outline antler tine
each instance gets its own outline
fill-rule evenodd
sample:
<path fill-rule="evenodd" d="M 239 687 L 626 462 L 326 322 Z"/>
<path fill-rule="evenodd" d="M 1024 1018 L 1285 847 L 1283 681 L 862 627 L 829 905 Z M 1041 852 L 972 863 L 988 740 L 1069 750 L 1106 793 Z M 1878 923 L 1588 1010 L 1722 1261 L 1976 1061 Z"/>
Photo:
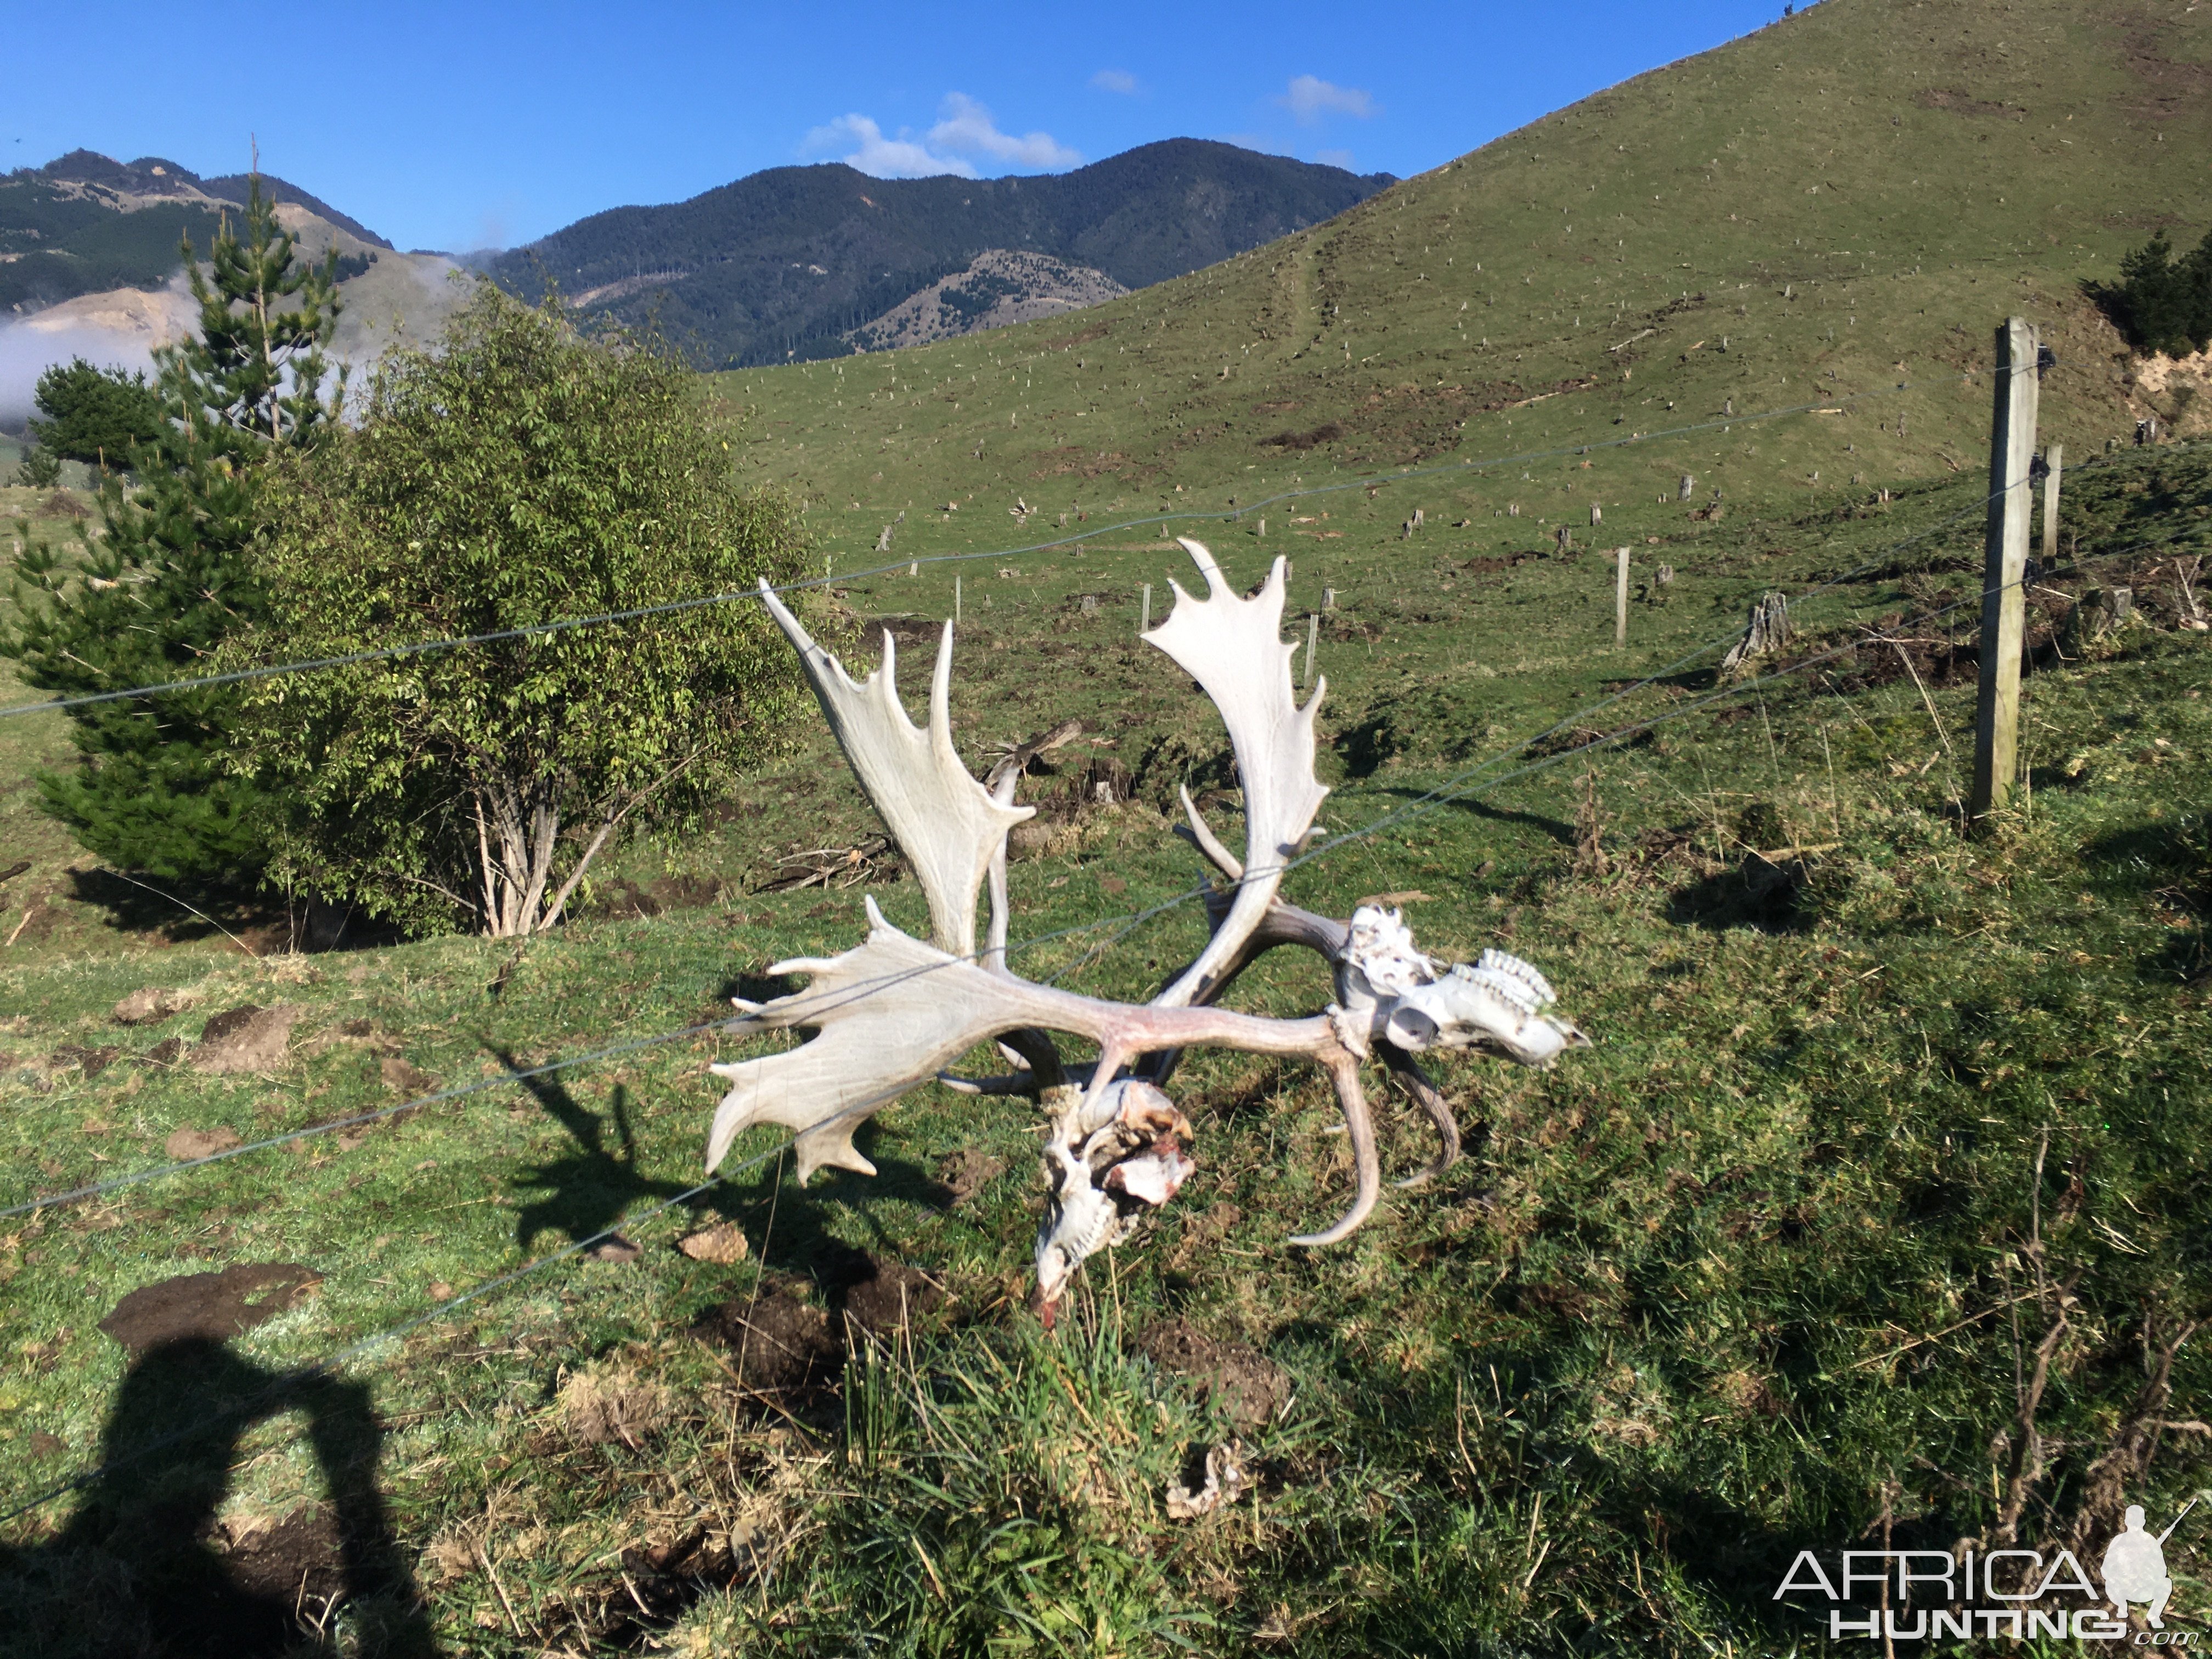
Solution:
<path fill-rule="evenodd" d="M 1249 600 L 1235 593 L 1206 547 L 1188 538 L 1178 539 L 1208 581 L 1208 598 L 1200 602 L 1171 581 L 1176 604 L 1165 621 L 1144 636 L 1193 676 L 1216 705 L 1226 726 L 1243 787 L 1248 844 L 1231 910 L 1198 959 L 1154 1001 L 1163 1006 L 1189 1006 L 1203 998 L 1267 915 L 1289 859 L 1302 843 L 1328 792 L 1313 776 L 1314 720 L 1327 686 L 1322 679 L 1304 707 L 1298 707 L 1291 684 L 1290 663 L 1297 647 L 1279 638 L 1287 570 L 1278 557 L 1258 595 Z"/>
<path fill-rule="evenodd" d="M 1407 1092 L 1426 1113 L 1437 1132 L 1442 1144 L 1438 1158 L 1425 1168 L 1395 1183 L 1401 1189 L 1412 1189 L 1424 1185 L 1454 1165 L 1461 1156 L 1461 1133 L 1447 1098 L 1412 1055 L 1384 1040 L 1377 1044 L 1385 1062 Z"/>
<path fill-rule="evenodd" d="M 993 849 L 988 872 L 990 915 L 983 965 L 995 972 L 1008 973 L 1006 954 L 1010 916 L 1007 839 L 1002 835 Z M 993 800 L 1001 807 L 1011 808 L 1020 771 L 1018 767 L 999 775 L 989 787 Z"/>
<path fill-rule="evenodd" d="M 1243 866 L 1214 835 L 1190 794 L 1187 786 L 1179 786 L 1179 795 L 1188 820 L 1188 837 L 1212 865 L 1232 881 L 1242 881 L 1244 873 Z"/>
<path fill-rule="evenodd" d="M 1337 1243 L 1358 1229 L 1372 1212 L 1379 1200 L 1381 1188 L 1380 1161 L 1372 1123 L 1359 1080 L 1359 1056 L 1340 1047 L 1316 1056 L 1332 1075 L 1355 1162 L 1357 1188 L 1353 1204 L 1334 1224 L 1322 1232 L 1291 1237 L 1287 1242 L 1297 1246 L 1317 1247 Z"/>
<path fill-rule="evenodd" d="M 929 902 L 934 941 L 944 950 L 964 957 L 975 951 L 976 899 L 994 852 L 1001 850 L 1007 830 L 1035 812 L 998 801 L 967 772 L 951 743 L 948 710 L 953 626 L 945 623 L 933 677 L 927 733 L 913 726 L 896 686 L 896 643 L 886 629 L 883 662 L 866 680 L 855 683 L 836 658 L 817 644 L 763 580 L 759 587 L 765 605 L 797 650 L 829 723 L 864 791 L 908 860 Z"/>

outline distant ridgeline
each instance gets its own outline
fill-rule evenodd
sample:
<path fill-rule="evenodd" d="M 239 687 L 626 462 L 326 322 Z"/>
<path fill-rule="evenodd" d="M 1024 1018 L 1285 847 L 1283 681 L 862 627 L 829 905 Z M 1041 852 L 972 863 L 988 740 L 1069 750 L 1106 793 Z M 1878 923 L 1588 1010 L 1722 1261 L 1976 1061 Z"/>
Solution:
<path fill-rule="evenodd" d="M 1064 308 L 1183 274 L 1334 216 L 1395 182 L 1390 174 L 1360 175 L 1209 142 L 1179 138 L 1141 147 L 1065 174 L 977 180 L 950 177 L 882 181 L 839 163 L 769 169 L 672 206 L 622 208 L 592 216 L 489 264 L 501 285 L 534 301 L 550 282 L 574 307 L 609 312 L 633 325 L 651 319 L 702 368 L 720 368 L 847 355 L 858 349 L 923 337 Z M 927 318 L 889 314 L 933 288 Z M 1018 253 L 1048 256 L 1043 265 L 1007 258 Z"/>
<path fill-rule="evenodd" d="M 41 167 L 20 169 L 0 177 L 0 313 L 32 312 L 80 296 L 124 288 L 157 288 L 180 267 L 179 240 L 187 234 L 203 251 L 210 244 L 224 209 L 247 200 L 246 174 L 204 179 L 161 157 L 145 157 L 126 164 L 81 149 Z M 277 202 L 296 204 L 375 247 L 391 249 L 392 244 L 314 196 L 266 173 L 263 189 Z"/>

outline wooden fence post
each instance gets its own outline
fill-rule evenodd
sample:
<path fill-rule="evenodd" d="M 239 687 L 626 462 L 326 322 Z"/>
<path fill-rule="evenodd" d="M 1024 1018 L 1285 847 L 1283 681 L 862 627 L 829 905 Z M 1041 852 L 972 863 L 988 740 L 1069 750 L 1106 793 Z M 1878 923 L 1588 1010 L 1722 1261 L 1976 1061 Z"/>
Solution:
<path fill-rule="evenodd" d="M 2004 805 L 2016 769 L 2020 677 L 2024 627 L 2024 580 L 2033 501 L 2031 476 L 2039 407 L 2038 337 L 2033 325 L 2016 316 L 1996 331 L 1993 423 L 1980 640 L 1975 756 L 1968 811 L 1976 820 Z"/>
<path fill-rule="evenodd" d="M 1140 626 L 1139 634 L 1149 632 L 1151 624 L 1152 594 L 1152 591 L 1151 584 L 1145 584 L 1143 587 Z"/>
<path fill-rule="evenodd" d="M 2046 572 L 2057 562 L 2059 514 L 2063 457 L 2063 444 L 2054 443 L 2048 447 L 2045 458 L 2047 471 L 2045 484 L 2043 510 L 2042 562 Z"/>
<path fill-rule="evenodd" d="M 1629 584 L 1630 549 L 1625 546 L 1617 550 L 1616 629 L 1616 647 L 1625 646 L 1626 641 Z"/>
<path fill-rule="evenodd" d="M 955 587 L 955 621 L 957 626 L 962 619 L 962 577 L 956 573 Z"/>

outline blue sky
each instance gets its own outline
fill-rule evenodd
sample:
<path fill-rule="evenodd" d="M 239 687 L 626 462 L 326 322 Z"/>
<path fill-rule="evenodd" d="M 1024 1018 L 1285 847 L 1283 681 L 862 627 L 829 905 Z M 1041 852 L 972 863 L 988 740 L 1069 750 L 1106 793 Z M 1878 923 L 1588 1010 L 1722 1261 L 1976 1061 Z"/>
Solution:
<path fill-rule="evenodd" d="M 1582 95 L 1772 21 L 1782 0 L 1686 0 L 1681 3 L 1383 5 L 1125 3 L 1037 9 L 706 4 L 361 4 L 356 0 L 271 13 L 196 4 L 26 7 L 8 23 L 7 97 L 0 102 L 0 168 L 38 165 L 80 145 L 126 159 L 160 154 L 205 175 L 243 170 L 255 135 L 264 165 L 409 248 L 514 246 L 608 206 L 678 200 L 765 167 L 842 158 L 876 173 L 1055 172 L 1158 138 L 1190 135 L 1401 177 L 1427 169 Z"/>

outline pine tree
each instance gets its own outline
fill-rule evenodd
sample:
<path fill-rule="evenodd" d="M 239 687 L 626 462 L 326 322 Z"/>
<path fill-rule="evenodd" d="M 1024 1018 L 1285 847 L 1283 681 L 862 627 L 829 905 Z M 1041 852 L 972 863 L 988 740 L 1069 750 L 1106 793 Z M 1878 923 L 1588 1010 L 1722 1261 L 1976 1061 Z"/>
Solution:
<path fill-rule="evenodd" d="M 33 400 L 44 418 L 28 422 L 29 435 L 43 449 L 60 458 L 76 459 L 105 468 L 123 465 L 134 447 L 154 441 L 160 436 L 163 410 L 158 392 L 147 384 L 143 370 L 132 374 L 118 368 L 103 368 L 78 356 L 70 364 L 52 366 L 39 376 Z"/>
<path fill-rule="evenodd" d="M 57 563 L 46 550 L 16 563 L 20 624 L 0 641 L 30 684 L 70 696 L 200 676 L 225 638 L 264 619 L 266 601 L 249 558 L 259 478 L 270 451 L 312 446 L 335 426 L 344 374 L 325 398 L 326 348 L 339 312 L 333 259 L 309 264 L 279 222 L 255 175 L 239 234 L 225 218 L 203 270 L 187 237 L 182 249 L 199 313 L 198 332 L 156 354 L 161 429 L 127 459 L 138 483 L 129 494 L 112 480 L 102 491 L 102 533 L 85 539 L 73 567 Z M 70 711 L 80 766 L 38 776 L 43 804 L 91 851 L 116 866 L 165 878 L 238 885 L 253 881 L 268 860 L 266 830 L 252 783 L 223 766 L 237 704 L 234 689 L 216 686 L 90 705 Z"/>
<path fill-rule="evenodd" d="M 2120 283 L 2112 289 L 2098 290 L 2098 295 L 2130 341 L 2137 349 L 2179 356 L 2202 350 L 2212 341 L 2212 230 L 2191 253 L 2175 259 L 2168 237 L 2162 230 L 2122 260 Z"/>

